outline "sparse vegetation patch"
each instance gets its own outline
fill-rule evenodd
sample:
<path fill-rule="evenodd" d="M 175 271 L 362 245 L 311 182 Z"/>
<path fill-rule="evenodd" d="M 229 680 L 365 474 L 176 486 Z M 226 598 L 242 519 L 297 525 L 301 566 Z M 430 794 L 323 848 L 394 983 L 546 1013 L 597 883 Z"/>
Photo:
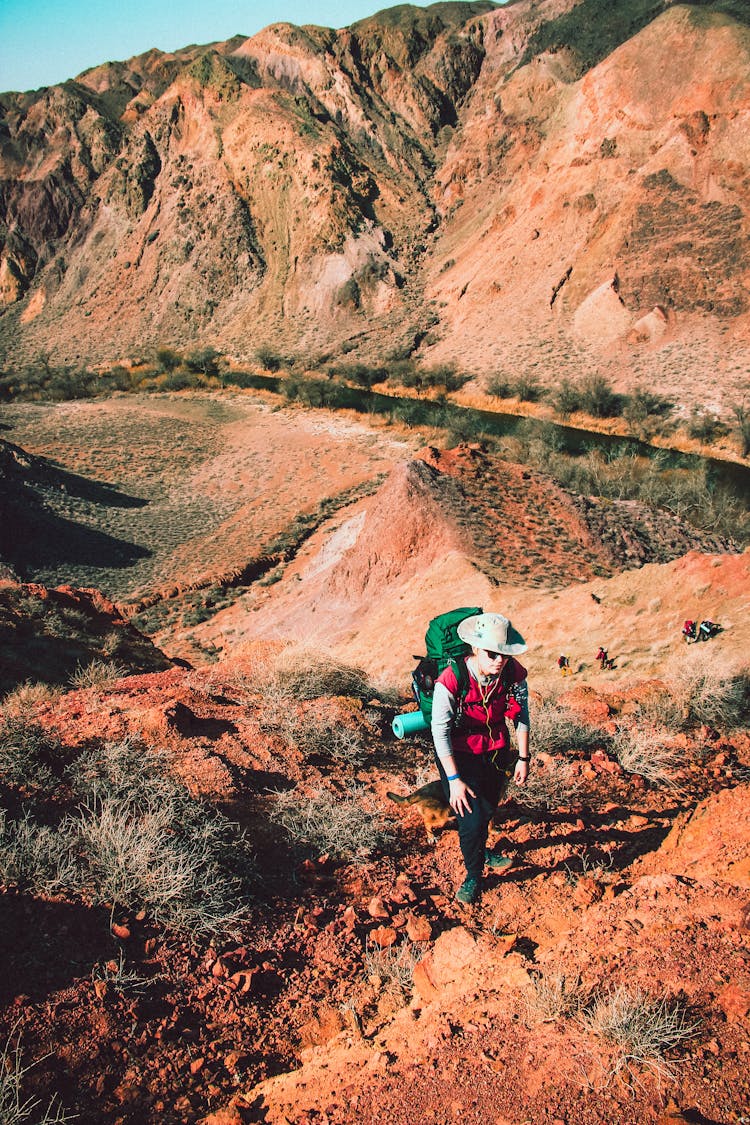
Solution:
<path fill-rule="evenodd" d="M 0 882 L 40 893 L 66 893 L 122 909 L 147 911 L 154 921 L 190 935 L 235 934 L 247 911 L 248 891 L 254 865 L 249 845 L 235 824 L 194 798 L 169 774 L 166 760 L 131 741 L 126 741 L 79 750 L 64 772 L 69 787 L 66 812 L 48 801 L 45 811 L 38 799 L 39 817 L 27 810 L 20 818 L 0 809 Z M 17 775 L 3 768 L 5 780 L 14 781 Z"/>
<path fill-rule="evenodd" d="M 321 789 L 308 795 L 302 793 L 296 789 L 276 794 L 271 815 L 296 841 L 320 855 L 326 855 L 356 863 L 364 862 L 387 846 L 391 836 L 384 824 L 381 813 L 370 792 L 363 786 L 352 785 L 343 793 L 334 793 Z"/>

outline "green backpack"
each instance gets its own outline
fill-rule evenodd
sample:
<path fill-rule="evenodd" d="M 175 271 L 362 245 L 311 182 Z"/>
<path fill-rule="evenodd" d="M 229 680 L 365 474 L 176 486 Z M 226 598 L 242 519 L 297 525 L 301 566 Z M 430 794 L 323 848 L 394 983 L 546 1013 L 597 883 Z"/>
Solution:
<path fill-rule="evenodd" d="M 469 687 L 469 678 L 464 659 L 472 648 L 458 637 L 457 625 L 466 618 L 483 613 L 481 607 L 463 607 L 438 615 L 430 621 L 425 636 L 426 656 L 416 658 L 419 662 L 412 674 L 413 691 L 428 727 L 431 721 L 434 683 L 444 668 L 451 665 L 457 677 L 459 690 L 456 721 L 460 720 L 463 702 Z"/>

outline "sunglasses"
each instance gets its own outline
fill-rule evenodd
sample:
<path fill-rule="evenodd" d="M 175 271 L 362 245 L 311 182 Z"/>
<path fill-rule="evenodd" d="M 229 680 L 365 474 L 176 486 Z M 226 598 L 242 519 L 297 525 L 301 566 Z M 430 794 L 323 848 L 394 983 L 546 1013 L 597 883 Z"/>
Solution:
<path fill-rule="evenodd" d="M 490 660 L 507 659 L 506 654 L 489 650 L 484 650 L 487 656 Z"/>

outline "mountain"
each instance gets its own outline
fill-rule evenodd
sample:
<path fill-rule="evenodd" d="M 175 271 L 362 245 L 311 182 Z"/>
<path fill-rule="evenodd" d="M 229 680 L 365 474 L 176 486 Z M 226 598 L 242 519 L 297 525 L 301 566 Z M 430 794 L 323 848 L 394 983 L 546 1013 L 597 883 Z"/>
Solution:
<path fill-rule="evenodd" d="M 245 360 L 263 343 L 306 358 L 343 351 L 365 359 L 410 355 L 431 362 L 455 360 L 477 374 L 533 368 L 547 382 L 595 368 L 627 386 L 638 383 L 722 410 L 741 397 L 748 353 L 748 113 L 750 109 L 750 32 L 746 5 L 730 0 L 695 5 L 633 0 L 613 5 L 597 0 L 518 0 L 499 9 L 486 2 L 398 6 L 339 30 L 277 23 L 252 37 L 103 64 L 60 86 L 0 96 L 0 341 L 8 366 L 45 353 L 61 361 L 110 361 L 163 345 L 210 344 Z"/>

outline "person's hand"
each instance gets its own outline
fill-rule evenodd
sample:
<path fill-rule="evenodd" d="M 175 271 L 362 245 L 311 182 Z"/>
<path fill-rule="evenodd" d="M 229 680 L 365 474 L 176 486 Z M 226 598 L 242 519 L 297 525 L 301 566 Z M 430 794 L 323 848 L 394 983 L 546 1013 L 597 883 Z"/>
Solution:
<path fill-rule="evenodd" d="M 457 815 L 462 816 L 466 813 L 471 813 L 471 805 L 468 797 L 477 797 L 474 792 L 460 777 L 449 783 L 449 802 L 450 806 Z"/>
<path fill-rule="evenodd" d="M 520 786 L 524 785 L 528 777 L 529 763 L 528 759 L 519 758 L 516 763 L 514 773 L 514 782 Z"/>

